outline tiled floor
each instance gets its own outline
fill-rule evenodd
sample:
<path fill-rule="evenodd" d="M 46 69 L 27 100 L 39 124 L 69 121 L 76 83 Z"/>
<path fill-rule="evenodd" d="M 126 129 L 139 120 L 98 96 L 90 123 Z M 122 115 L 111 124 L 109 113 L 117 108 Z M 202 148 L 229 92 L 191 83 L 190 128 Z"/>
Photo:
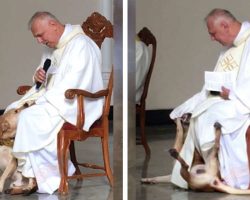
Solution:
<path fill-rule="evenodd" d="M 80 182 L 74 181 L 70 181 L 70 190 L 69 195 L 65 196 L 60 196 L 56 191 L 54 195 L 41 194 L 35 193 L 29 196 L 15 195 L 17 196 L 10 195 L 0 194 L 0 199 L 13 200 L 111 200 L 113 195 L 112 191 L 109 185 L 108 179 L 105 177 L 96 177 L 92 178 L 88 178 Z M 96 138 L 90 138 L 81 144 L 76 142 L 77 155 L 79 156 L 79 160 L 84 159 L 83 161 L 92 163 L 96 161 L 98 164 L 102 164 L 102 155 L 101 150 L 100 139 Z M 112 135 L 110 135 L 110 155 L 112 155 L 113 146 Z M 111 166 L 112 164 L 112 156 L 111 158 Z"/>
<path fill-rule="evenodd" d="M 145 185 L 140 183 L 140 177 L 149 177 L 168 174 L 171 172 L 173 161 L 168 154 L 168 150 L 173 143 L 175 127 L 173 126 L 156 126 L 147 128 L 147 135 L 151 151 L 151 157 L 149 158 L 145 157 L 144 148 L 140 145 L 136 145 L 136 170 L 137 174 L 136 195 L 137 195 L 136 200 L 209 200 L 246 200 L 250 199 L 250 196 L 244 196 L 230 195 L 219 193 L 210 193 L 186 191 L 173 187 L 170 183 Z M 109 185 L 106 177 L 99 177 L 97 178 L 88 178 L 81 182 L 70 181 L 70 192 L 68 196 L 61 196 L 56 193 L 52 195 L 40 194 L 34 194 L 24 197 L 19 195 L 15 196 L 0 194 L 0 199 L 21 200 L 113 200 L 113 193 Z M 101 150 L 98 145 L 99 141 L 98 139 L 91 138 L 82 145 L 76 144 L 78 155 L 83 159 L 90 161 L 102 160 L 100 152 Z M 110 154 L 112 155 L 113 138 L 111 133 L 110 138 Z M 94 145 L 97 148 L 93 148 Z M 112 165 L 112 158 L 111 163 Z"/>
<path fill-rule="evenodd" d="M 136 158 L 137 184 L 137 196 L 136 200 L 245 200 L 250 199 L 250 195 L 231 195 L 220 193 L 215 192 L 211 193 L 187 191 L 175 188 L 171 183 L 166 183 L 145 185 L 140 183 L 140 177 L 152 177 L 156 176 L 169 174 L 171 171 L 173 163 L 173 159 L 169 155 L 167 151 L 172 146 L 175 133 L 175 126 L 162 126 L 160 127 L 153 127 L 147 128 L 147 133 L 150 149 L 151 147 L 151 157 L 146 159 L 143 147 L 141 145 L 137 145 L 136 149 Z"/>

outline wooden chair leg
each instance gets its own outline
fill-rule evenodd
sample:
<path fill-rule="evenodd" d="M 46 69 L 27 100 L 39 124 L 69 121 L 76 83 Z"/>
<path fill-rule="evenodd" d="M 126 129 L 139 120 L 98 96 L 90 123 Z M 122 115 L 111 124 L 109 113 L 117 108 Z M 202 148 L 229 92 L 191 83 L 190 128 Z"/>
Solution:
<path fill-rule="evenodd" d="M 145 150 L 145 153 L 148 155 L 150 155 L 150 149 L 148 145 L 145 133 L 145 110 L 142 110 L 140 113 L 140 125 L 141 141 L 143 146 Z"/>
<path fill-rule="evenodd" d="M 68 160 L 67 156 L 68 150 L 70 144 L 70 140 L 64 136 L 67 134 L 62 130 L 61 130 L 58 135 L 57 148 L 58 161 L 60 174 L 61 175 L 61 179 L 58 191 L 60 195 L 61 194 L 64 194 L 62 195 L 68 194 L 68 182 L 67 178 L 68 174 Z"/>
<path fill-rule="evenodd" d="M 105 136 L 101 139 L 102 143 L 102 147 L 103 155 L 105 170 L 107 174 L 107 177 L 112 188 L 113 186 L 113 176 L 112 171 L 110 166 L 109 153 L 108 140 L 107 136 Z"/>
<path fill-rule="evenodd" d="M 75 147 L 74 141 L 71 141 L 69 149 L 70 149 L 70 156 L 72 163 L 73 163 L 76 170 L 75 173 L 75 175 L 77 175 L 81 174 L 80 168 L 79 167 L 77 163 L 78 163 L 76 158 Z"/>

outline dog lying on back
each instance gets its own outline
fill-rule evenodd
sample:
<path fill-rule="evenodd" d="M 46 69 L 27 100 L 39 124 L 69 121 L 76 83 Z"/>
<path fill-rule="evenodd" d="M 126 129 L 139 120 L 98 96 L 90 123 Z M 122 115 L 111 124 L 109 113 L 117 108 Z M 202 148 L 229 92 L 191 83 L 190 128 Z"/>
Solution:
<path fill-rule="evenodd" d="M 17 109 L 11 109 L 7 111 L 7 112 L 0 116 L 0 169 L 2 173 L 0 179 L 0 193 L 2 193 L 4 188 L 5 183 L 8 178 L 11 178 L 11 182 L 10 186 L 6 191 L 6 193 L 13 194 L 11 193 L 16 193 L 13 188 L 17 186 L 24 185 L 27 181 L 28 180 L 23 180 L 21 173 L 18 173 L 16 169 L 17 169 L 17 162 L 16 158 L 12 155 L 12 147 L 13 145 L 16 132 L 18 116 L 22 110 L 32 105 L 34 103 L 26 103 L 21 107 Z"/>
<path fill-rule="evenodd" d="M 188 125 L 182 123 L 180 118 L 176 122 L 177 126 L 177 131 L 175 141 L 173 148 L 169 150 L 170 155 L 177 160 L 181 164 L 181 168 L 180 173 L 184 180 L 188 183 L 188 187 L 193 190 L 198 191 L 206 191 L 204 192 L 218 191 L 227 193 L 232 194 L 250 194 L 250 189 L 242 190 L 244 189 L 237 189 L 227 185 L 222 182 L 220 178 L 219 168 L 218 153 L 220 144 L 221 126 L 218 122 L 214 124 L 215 130 L 215 143 L 209 155 L 207 163 L 205 163 L 196 149 L 194 155 L 194 160 L 191 167 L 189 172 L 189 167 L 185 161 L 184 161 L 179 154 L 185 139 L 185 136 L 183 132 L 183 126 L 184 124 L 184 132 L 188 131 L 185 126 Z M 151 178 L 147 178 L 141 179 L 141 183 L 153 183 L 166 182 L 170 182 L 170 175 L 165 176 L 160 176 Z M 188 120 L 188 116 L 184 116 L 187 117 Z"/>

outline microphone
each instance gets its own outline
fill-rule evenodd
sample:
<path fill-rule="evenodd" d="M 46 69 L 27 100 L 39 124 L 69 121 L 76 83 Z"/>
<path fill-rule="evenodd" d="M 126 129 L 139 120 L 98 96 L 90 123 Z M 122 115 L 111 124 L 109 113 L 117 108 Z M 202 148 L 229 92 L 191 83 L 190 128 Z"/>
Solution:
<path fill-rule="evenodd" d="M 46 59 L 43 66 L 43 70 L 45 71 L 45 75 L 47 71 L 51 64 L 51 60 L 50 59 Z M 36 82 L 36 90 L 37 90 L 41 87 L 42 83 L 40 82 Z"/>

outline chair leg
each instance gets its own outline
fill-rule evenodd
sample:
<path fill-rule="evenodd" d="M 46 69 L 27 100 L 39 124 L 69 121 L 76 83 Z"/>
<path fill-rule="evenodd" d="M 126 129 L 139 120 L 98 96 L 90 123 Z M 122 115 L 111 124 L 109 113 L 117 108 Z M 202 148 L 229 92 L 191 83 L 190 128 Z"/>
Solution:
<path fill-rule="evenodd" d="M 62 129 L 58 134 L 57 149 L 58 161 L 61 178 L 60 184 L 58 190 L 59 194 L 64 194 L 62 195 L 68 194 L 68 182 L 67 178 L 68 174 L 68 160 L 67 156 L 68 150 L 70 144 L 70 140 L 65 136 L 66 134 Z"/>
<path fill-rule="evenodd" d="M 104 165 L 107 176 L 108 179 L 111 186 L 112 188 L 113 186 L 113 176 L 112 171 L 110 165 L 109 155 L 108 140 L 107 136 L 103 136 L 105 137 L 101 138 L 102 146 L 103 155 Z"/>
<path fill-rule="evenodd" d="M 76 175 L 80 175 L 81 173 L 80 169 L 77 163 L 78 163 L 76 157 L 75 148 L 74 141 L 71 141 L 69 149 L 70 149 L 70 157 L 73 164 L 76 169 L 75 174 Z"/>
<path fill-rule="evenodd" d="M 148 145 L 145 133 L 145 111 L 144 109 L 141 113 L 140 111 L 140 126 L 141 140 L 142 144 L 144 147 L 146 155 L 150 155 L 150 149 Z"/>

